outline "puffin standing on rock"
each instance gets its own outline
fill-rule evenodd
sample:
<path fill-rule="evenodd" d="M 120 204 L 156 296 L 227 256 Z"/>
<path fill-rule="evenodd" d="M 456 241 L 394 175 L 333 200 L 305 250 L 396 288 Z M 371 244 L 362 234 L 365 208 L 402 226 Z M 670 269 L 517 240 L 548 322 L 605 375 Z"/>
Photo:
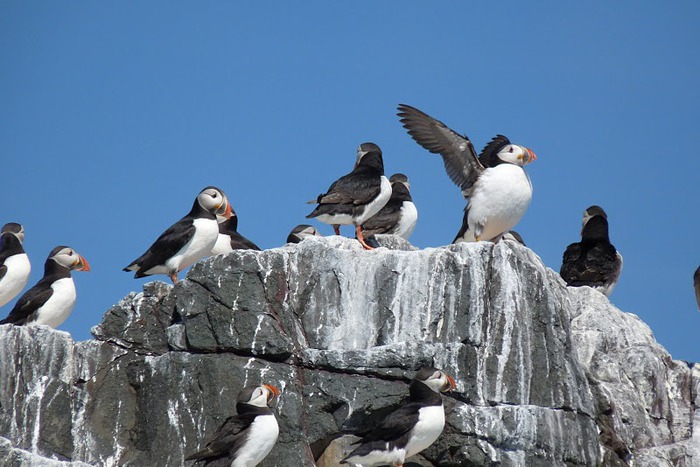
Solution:
<path fill-rule="evenodd" d="M 394 234 L 408 240 L 416 225 L 418 217 L 418 213 L 411 196 L 410 191 L 410 185 L 407 176 L 403 174 L 398 173 L 391 176 L 389 180 L 392 188 L 392 193 L 390 198 L 386 205 L 376 214 L 364 223 L 363 228 L 363 232 L 365 236 L 376 234 Z"/>
<path fill-rule="evenodd" d="M 622 256 L 611 243 L 609 237 L 607 215 L 601 207 L 594 205 L 585 210 L 582 221 L 581 242 L 573 243 L 569 245 L 563 255 L 563 261 L 560 271 L 561 276 L 569 286 L 589 286 L 598 290 L 607 296 L 611 294 L 618 280 L 622 269 L 623 261 Z"/>
<path fill-rule="evenodd" d="M 237 415 L 228 418 L 218 429 L 205 448 L 189 456 L 184 460 L 195 460 L 206 465 L 216 465 L 236 467 L 253 467 L 257 465 L 268 455 L 277 440 L 279 432 L 279 426 L 274 414 L 268 405 L 271 400 L 280 394 L 279 390 L 271 385 L 264 384 L 260 386 L 248 386 L 239 393 L 236 407 Z"/>
<path fill-rule="evenodd" d="M 8 316 L 0 322 L 2 324 L 28 325 L 41 324 L 55 328 L 62 324 L 72 311 L 76 300 L 76 290 L 71 274 L 71 270 L 84 271 L 91 271 L 88 262 L 72 248 L 65 246 L 57 246 L 50 253 L 45 263 L 45 272 L 41 280 L 20 297 Z"/>
<path fill-rule="evenodd" d="M 310 218 L 316 218 L 320 221 L 332 225 L 336 235 L 340 235 L 339 226 L 353 224 L 356 230 L 356 237 L 365 249 L 374 249 L 365 242 L 362 231 L 362 225 L 373 216 L 389 201 L 391 194 L 391 184 L 385 176 L 381 149 L 375 143 L 362 143 L 357 150 L 357 159 L 353 171 L 337 180 L 333 183 L 325 194 L 320 194 L 316 200 L 309 201 L 308 204 L 318 204 L 315 210 L 305 217 Z"/>
<path fill-rule="evenodd" d="M 388 465 L 395 467 L 402 467 L 406 459 L 428 448 L 442 433 L 446 421 L 441 393 L 455 389 L 456 385 L 454 379 L 444 372 L 429 366 L 417 372 L 409 388 L 410 394 L 409 399 L 398 409 L 390 414 L 371 431 L 354 445 L 360 444 L 351 453 L 342 460 L 340 464 L 359 464 L 365 466 Z"/>
<path fill-rule="evenodd" d="M 27 284 L 31 270 L 31 265 L 22 245 L 24 238 L 24 230 L 21 224 L 15 223 L 6 223 L 0 231 L 0 307 L 4 306 L 20 293 Z"/>
<path fill-rule="evenodd" d="M 219 228 L 217 220 L 217 214 L 229 219 L 232 214 L 231 207 L 223 191 L 213 186 L 209 186 L 202 190 L 197 197 L 190 212 L 185 216 L 162 233 L 146 252 L 126 267 L 124 271 L 135 271 L 135 278 L 156 274 L 167 274 L 175 285 L 178 281 L 177 273 L 201 259 L 210 255 L 219 235 Z"/>
<path fill-rule="evenodd" d="M 533 192 L 531 182 L 523 167 L 537 159 L 533 151 L 525 147 L 511 143 L 507 137 L 499 134 L 490 141 L 478 157 L 474 148 L 468 137 L 460 135 L 441 122 L 413 107 L 400 103 L 398 115 L 404 127 L 415 141 L 430 152 L 440 154 L 443 159 L 446 171 L 453 182 L 461 188 L 463 196 L 469 200 L 465 210 L 462 227 L 452 243 L 486 240 L 496 242 L 500 240 L 502 235 L 513 228 L 525 213 L 531 201 Z"/>

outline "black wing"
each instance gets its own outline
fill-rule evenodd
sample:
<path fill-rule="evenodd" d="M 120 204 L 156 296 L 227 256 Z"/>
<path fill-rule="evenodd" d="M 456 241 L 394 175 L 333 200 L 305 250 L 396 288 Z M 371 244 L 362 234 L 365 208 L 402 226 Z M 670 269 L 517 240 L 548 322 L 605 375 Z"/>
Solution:
<path fill-rule="evenodd" d="M 0 266 L 0 281 L 4 277 L 7 272 L 8 268 L 4 264 Z"/>
<path fill-rule="evenodd" d="M 0 324 L 7 324 L 12 323 L 18 325 L 26 324 L 29 316 L 46 303 L 53 294 L 53 290 L 48 283 L 42 279 L 33 287 L 20 297 L 7 317 L 0 322 Z"/>
<path fill-rule="evenodd" d="M 238 449 L 241 444 L 245 442 L 246 435 L 246 431 L 255 419 L 255 414 L 240 414 L 228 418 L 217 430 L 214 435 L 205 448 L 187 457 L 185 460 L 206 460 L 222 457 L 227 457 Z"/>
<path fill-rule="evenodd" d="M 355 456 L 362 456 L 367 454 L 374 450 L 386 450 L 386 443 L 390 443 L 390 447 L 399 443 L 406 443 L 410 431 L 415 425 L 419 418 L 419 410 L 423 405 L 416 403 L 408 403 L 390 414 L 368 434 L 355 444 L 359 444 L 359 446 L 346 456 L 346 459 Z"/>
<path fill-rule="evenodd" d="M 363 232 L 365 235 L 382 234 L 389 232 L 395 227 L 399 220 L 401 215 L 401 209 L 403 205 L 403 201 L 399 200 L 390 200 L 379 212 L 369 219 L 363 224 Z"/>
<path fill-rule="evenodd" d="M 260 251 L 260 248 L 254 243 L 240 234 L 236 231 L 228 233 L 231 239 L 230 245 L 232 249 L 237 250 L 255 250 Z"/>
<path fill-rule="evenodd" d="M 159 237 L 143 255 L 132 262 L 132 263 L 123 270 L 129 272 L 134 265 L 139 267 L 134 277 L 144 277 L 143 273 L 156 266 L 165 264 L 167 260 L 175 255 L 189 240 L 194 234 L 196 229 L 192 217 L 185 217 L 171 226 L 164 232 Z"/>
<path fill-rule="evenodd" d="M 468 198 L 471 194 L 471 189 L 484 168 L 477 158 L 476 152 L 471 142 L 466 136 L 462 136 L 452 130 L 443 123 L 415 108 L 401 103 L 398 107 L 400 120 L 404 127 L 415 141 L 430 152 L 440 154 L 443 160 L 447 174 L 456 185 L 460 187 L 464 196 Z"/>
<path fill-rule="evenodd" d="M 331 185 L 326 193 L 319 196 L 317 200 L 318 204 L 364 204 L 370 201 L 380 193 L 381 189 L 381 181 L 380 177 L 368 177 L 362 172 L 353 172 L 344 176 L 337 180 Z"/>
<path fill-rule="evenodd" d="M 563 256 L 563 263 L 560 272 L 561 277 L 566 281 L 568 285 L 577 286 L 602 286 L 614 276 L 618 268 L 618 262 L 617 253 L 615 247 L 608 243 L 597 243 L 593 244 L 579 243 L 575 243 L 568 246 Z"/>

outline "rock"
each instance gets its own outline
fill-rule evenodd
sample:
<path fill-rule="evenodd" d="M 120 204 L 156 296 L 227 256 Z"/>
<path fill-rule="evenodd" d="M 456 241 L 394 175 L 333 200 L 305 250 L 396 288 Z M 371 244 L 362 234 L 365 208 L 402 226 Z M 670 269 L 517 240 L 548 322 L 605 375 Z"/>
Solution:
<path fill-rule="evenodd" d="M 415 370 L 430 364 L 443 369 L 457 379 L 457 390 L 445 396 L 446 428 L 437 442 L 405 465 L 439 466 L 472 465 L 692 465 L 700 460 L 696 407 L 700 402 L 700 368 L 672 359 L 637 317 L 614 308 L 603 294 L 588 288 L 570 288 L 529 249 L 511 242 L 464 244 L 418 250 L 398 237 L 377 235 L 380 248 L 365 252 L 357 241 L 337 236 L 309 238 L 299 244 L 265 251 L 238 251 L 199 262 L 176 287 L 153 281 L 113 306 L 93 330 L 94 340 L 75 343 L 68 334 L 43 327 L 0 326 L 0 450 L 0 461 L 14 465 L 79 465 L 184 465 L 183 458 L 204 445 L 225 418 L 235 413 L 235 396 L 244 385 L 266 382 L 283 389 L 275 407 L 281 429 L 278 442 L 261 466 L 336 466 L 354 440 L 402 403 Z"/>

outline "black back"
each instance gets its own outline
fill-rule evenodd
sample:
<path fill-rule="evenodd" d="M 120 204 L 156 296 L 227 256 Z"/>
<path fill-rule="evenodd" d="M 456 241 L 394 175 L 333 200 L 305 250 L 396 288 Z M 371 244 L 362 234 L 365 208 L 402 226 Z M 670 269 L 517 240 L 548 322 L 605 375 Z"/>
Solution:
<path fill-rule="evenodd" d="M 231 248 L 235 250 L 240 249 L 261 250 L 256 244 L 237 232 L 237 227 L 238 223 L 237 216 L 233 215 L 231 218 L 223 222 L 219 223 L 219 233 L 229 236 L 231 240 L 230 242 Z"/>
<path fill-rule="evenodd" d="M 21 296 L 17 301 L 7 317 L 0 322 L 0 324 L 6 324 L 11 323 L 17 325 L 23 325 L 32 320 L 34 313 L 49 300 L 53 293 L 51 286 L 54 282 L 62 278 L 67 278 L 71 277 L 70 269 L 61 265 L 51 258 L 58 252 L 66 246 L 59 246 L 53 249 L 45 263 L 44 271 L 44 275 L 40 281 Z"/>
<path fill-rule="evenodd" d="M 390 199 L 384 207 L 376 214 L 366 221 L 363 225 L 363 231 L 365 235 L 392 233 L 397 224 L 399 223 L 401 215 L 401 210 L 404 201 L 412 201 L 410 193 L 407 187 L 402 182 L 394 182 L 392 185 L 392 194 Z"/>
<path fill-rule="evenodd" d="M 129 273 L 131 266 L 138 265 L 139 267 L 134 276 L 136 278 L 145 277 L 145 272 L 156 266 L 165 264 L 165 262 L 176 254 L 189 240 L 194 234 L 196 230 L 194 224 L 194 220 L 200 218 L 216 220 L 216 216 L 208 211 L 201 207 L 196 198 L 191 211 L 185 216 L 162 233 L 146 252 L 123 269 Z"/>
<path fill-rule="evenodd" d="M 609 240 L 607 219 L 601 215 L 591 217 L 583 228 L 581 242 L 570 244 L 564 253 L 560 274 L 567 284 L 571 286 L 588 286 L 595 287 L 604 285 L 619 273 L 619 261 L 616 250 Z"/>

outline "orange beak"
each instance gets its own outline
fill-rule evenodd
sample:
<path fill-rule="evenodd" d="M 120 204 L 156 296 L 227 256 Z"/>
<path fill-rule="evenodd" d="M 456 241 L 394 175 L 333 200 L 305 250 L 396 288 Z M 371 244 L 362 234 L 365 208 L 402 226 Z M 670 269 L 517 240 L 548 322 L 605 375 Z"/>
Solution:
<path fill-rule="evenodd" d="M 268 397 L 268 402 L 275 398 L 276 397 L 280 394 L 280 390 L 274 386 L 266 384 L 265 384 L 261 386 L 266 388 L 270 391 L 270 395 Z"/>
<path fill-rule="evenodd" d="M 83 271 L 87 272 L 91 270 L 89 264 L 85 258 L 80 255 L 78 255 L 78 260 L 74 268 L 75 270 L 79 271 Z"/>
<path fill-rule="evenodd" d="M 536 160 L 537 158 L 537 157 L 533 151 L 527 148 L 525 148 L 529 156 L 527 163 L 528 164 Z"/>
<path fill-rule="evenodd" d="M 224 214 L 219 214 L 227 219 L 230 219 L 232 215 L 233 212 L 230 204 L 227 199 L 223 202 L 225 202 L 225 209 L 223 213 Z M 217 213 L 218 214 L 218 210 Z"/>
<path fill-rule="evenodd" d="M 444 387 L 442 392 L 445 392 L 450 391 L 456 389 L 456 383 L 454 379 L 449 375 L 446 372 L 445 375 L 446 376 L 448 380 Z"/>

